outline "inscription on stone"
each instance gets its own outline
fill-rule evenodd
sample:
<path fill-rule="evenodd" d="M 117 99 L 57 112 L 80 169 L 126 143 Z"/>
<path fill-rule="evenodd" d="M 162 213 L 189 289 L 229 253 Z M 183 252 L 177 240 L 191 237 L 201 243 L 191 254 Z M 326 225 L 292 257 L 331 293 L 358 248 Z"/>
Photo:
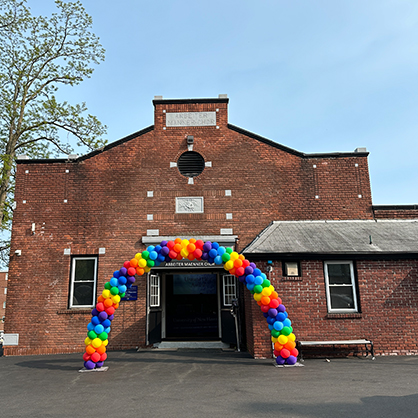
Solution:
<path fill-rule="evenodd" d="M 166 127 L 176 127 L 199 126 L 216 126 L 216 112 L 181 112 L 177 113 L 166 113 Z"/>
<path fill-rule="evenodd" d="M 177 197 L 176 200 L 176 213 L 202 213 L 204 212 L 203 205 L 203 197 Z"/>

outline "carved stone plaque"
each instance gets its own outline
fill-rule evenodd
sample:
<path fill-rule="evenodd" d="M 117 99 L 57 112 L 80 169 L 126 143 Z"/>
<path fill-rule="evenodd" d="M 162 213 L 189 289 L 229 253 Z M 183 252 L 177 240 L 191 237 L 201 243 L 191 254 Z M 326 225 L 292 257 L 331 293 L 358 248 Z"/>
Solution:
<path fill-rule="evenodd" d="M 216 126 L 216 112 L 180 112 L 176 113 L 166 113 L 166 127 L 176 127 L 199 126 Z"/>
<path fill-rule="evenodd" d="M 203 203 L 203 197 L 177 197 L 176 200 L 176 213 L 202 213 L 204 212 Z"/>

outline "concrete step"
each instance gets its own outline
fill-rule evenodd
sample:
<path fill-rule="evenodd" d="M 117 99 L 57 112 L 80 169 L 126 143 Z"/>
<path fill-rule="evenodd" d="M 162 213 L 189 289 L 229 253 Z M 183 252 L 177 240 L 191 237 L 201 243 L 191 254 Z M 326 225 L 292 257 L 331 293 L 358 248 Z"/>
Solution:
<path fill-rule="evenodd" d="M 228 349 L 230 348 L 229 344 L 224 343 L 220 341 L 162 341 L 162 342 L 154 344 L 154 348 L 161 349 L 167 349 L 167 350 L 184 348 L 191 349 Z"/>

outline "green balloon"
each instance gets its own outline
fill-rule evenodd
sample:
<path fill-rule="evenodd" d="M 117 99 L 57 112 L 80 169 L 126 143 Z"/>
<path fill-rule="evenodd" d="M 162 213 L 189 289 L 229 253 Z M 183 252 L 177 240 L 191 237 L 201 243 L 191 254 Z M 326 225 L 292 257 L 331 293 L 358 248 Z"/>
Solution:
<path fill-rule="evenodd" d="M 280 335 L 280 331 L 279 331 L 275 329 L 271 330 L 271 335 L 276 338 Z"/>
<path fill-rule="evenodd" d="M 110 292 L 112 295 L 116 295 L 120 292 L 119 291 L 118 287 L 111 287 Z"/>
<path fill-rule="evenodd" d="M 263 286 L 261 285 L 255 285 L 253 290 L 254 290 L 255 293 L 261 293 L 263 288 Z"/>
<path fill-rule="evenodd" d="M 87 335 L 88 335 L 88 337 L 92 340 L 96 338 L 97 338 L 97 336 L 96 331 L 95 333 L 92 329 L 91 331 L 89 331 Z"/>
<path fill-rule="evenodd" d="M 105 332 L 103 332 L 99 334 L 98 337 L 100 340 L 104 341 L 108 338 L 108 334 Z"/>
<path fill-rule="evenodd" d="M 110 290 L 112 286 L 111 286 L 110 282 L 106 282 L 104 286 L 106 290 L 107 289 Z"/>
<path fill-rule="evenodd" d="M 222 255 L 222 260 L 224 263 L 230 260 L 230 254 L 226 252 Z"/>
<path fill-rule="evenodd" d="M 148 259 L 147 262 L 147 266 L 150 267 L 154 267 L 155 263 L 155 261 L 150 259 Z"/>
<path fill-rule="evenodd" d="M 272 284 L 271 283 L 268 279 L 264 279 L 263 284 L 262 282 L 262 287 L 268 287 Z"/>
<path fill-rule="evenodd" d="M 232 248 L 228 247 L 226 249 L 226 253 L 231 254 L 233 252 Z"/>
<path fill-rule="evenodd" d="M 291 328 L 291 327 L 286 326 L 282 328 L 281 333 L 281 334 L 286 336 L 290 335 L 292 331 Z"/>
<path fill-rule="evenodd" d="M 143 251 L 142 254 L 142 258 L 146 260 L 149 258 L 149 252 L 147 251 Z"/>
<path fill-rule="evenodd" d="M 125 294 L 125 292 L 121 294 L 120 295 L 121 298 L 125 297 L 126 292 Z"/>

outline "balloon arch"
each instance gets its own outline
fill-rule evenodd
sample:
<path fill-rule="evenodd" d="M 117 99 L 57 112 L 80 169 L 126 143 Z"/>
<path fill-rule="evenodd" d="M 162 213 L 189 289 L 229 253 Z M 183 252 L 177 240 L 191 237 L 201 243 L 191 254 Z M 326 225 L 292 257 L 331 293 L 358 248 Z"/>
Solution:
<path fill-rule="evenodd" d="M 191 239 L 183 239 L 177 238 L 173 241 L 162 241 L 158 246 L 149 246 L 145 251 L 136 254 L 134 258 L 124 263 L 123 267 L 113 273 L 113 277 L 106 283 L 95 307 L 92 311 L 92 318 L 87 327 L 86 349 L 83 356 L 85 369 L 97 369 L 102 367 L 107 357 L 106 350 L 112 320 L 122 298 L 135 281 L 135 274 L 141 276 L 150 271 L 152 267 L 157 266 L 164 262 L 186 258 L 190 260 L 203 260 L 216 265 L 223 265 L 225 270 L 234 275 L 243 283 L 252 294 L 267 321 L 271 334 L 271 339 L 274 344 L 274 354 L 278 365 L 288 364 L 292 365 L 296 363 L 298 354 L 295 341 L 296 339 L 286 309 L 277 293 L 265 274 L 252 263 L 230 248 L 226 248 L 214 242 Z"/>

